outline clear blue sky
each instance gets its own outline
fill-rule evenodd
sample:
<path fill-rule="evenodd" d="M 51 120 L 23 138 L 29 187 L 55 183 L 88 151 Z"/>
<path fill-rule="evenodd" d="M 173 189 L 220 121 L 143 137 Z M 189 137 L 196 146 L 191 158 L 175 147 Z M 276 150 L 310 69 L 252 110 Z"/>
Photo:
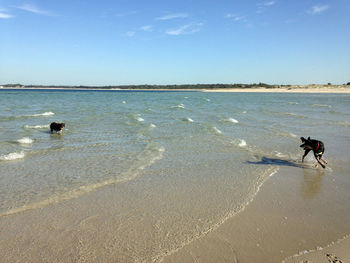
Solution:
<path fill-rule="evenodd" d="M 136 84 L 185 84 L 208 83 L 246 83 L 263 82 L 271 84 L 298 84 L 327 83 L 342 84 L 350 81 L 350 0 L 268 0 L 264 1 L 250 0 L 173 0 L 108 0 L 95 1 L 87 0 L 36 0 L 30 1 L 0 0 L 0 84 L 11 83 L 54 85 L 113 85 Z"/>

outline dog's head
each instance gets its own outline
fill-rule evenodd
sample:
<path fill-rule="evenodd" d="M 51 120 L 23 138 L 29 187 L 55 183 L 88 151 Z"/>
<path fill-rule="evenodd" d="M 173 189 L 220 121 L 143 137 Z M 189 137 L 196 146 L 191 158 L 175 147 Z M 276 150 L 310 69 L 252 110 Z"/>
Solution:
<path fill-rule="evenodd" d="M 301 139 L 302 143 L 300 146 L 302 148 L 304 148 L 304 150 L 309 149 L 311 150 L 312 148 L 311 143 L 311 139 L 309 136 L 306 140 L 304 137 L 299 138 Z"/>
<path fill-rule="evenodd" d="M 62 130 L 65 128 L 65 123 L 57 123 L 59 129 Z"/>

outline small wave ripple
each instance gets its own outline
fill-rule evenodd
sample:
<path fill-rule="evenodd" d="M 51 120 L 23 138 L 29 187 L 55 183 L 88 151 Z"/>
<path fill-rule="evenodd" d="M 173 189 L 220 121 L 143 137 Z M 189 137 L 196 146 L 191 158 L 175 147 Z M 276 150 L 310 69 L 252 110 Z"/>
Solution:
<path fill-rule="evenodd" d="M 31 117 L 46 116 L 52 116 L 56 114 L 52 112 L 45 112 L 43 113 L 29 115 L 25 115 L 25 117 Z"/>
<path fill-rule="evenodd" d="M 106 180 L 92 184 L 88 185 L 83 185 L 69 191 L 61 193 L 56 193 L 44 200 L 32 203 L 27 204 L 16 208 L 13 208 L 0 214 L 0 217 L 18 213 L 23 212 L 29 210 L 41 208 L 52 204 L 72 199 L 77 198 L 85 194 L 96 190 L 105 186 L 129 181 L 134 179 L 138 176 L 139 172 L 152 165 L 157 161 L 162 159 L 165 151 L 164 147 L 154 143 L 151 143 L 146 146 L 144 150 L 139 153 L 135 158 L 133 164 L 124 172 L 117 174 L 110 178 Z M 24 151 L 19 153 L 13 153 L 6 155 L 0 156 L 0 160 L 13 160 L 24 157 Z"/>

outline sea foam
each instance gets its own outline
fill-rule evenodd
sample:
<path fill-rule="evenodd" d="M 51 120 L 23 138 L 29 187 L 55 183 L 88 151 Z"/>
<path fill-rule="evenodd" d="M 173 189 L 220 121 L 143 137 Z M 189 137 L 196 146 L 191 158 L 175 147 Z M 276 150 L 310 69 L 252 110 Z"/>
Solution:
<path fill-rule="evenodd" d="M 194 122 L 194 120 L 188 117 L 186 118 L 184 118 L 183 121 L 188 122 Z"/>
<path fill-rule="evenodd" d="M 297 135 L 293 134 L 294 133 L 289 133 L 290 136 L 294 138 L 297 138 Z"/>
<path fill-rule="evenodd" d="M 4 161 L 8 161 L 24 158 L 25 155 L 23 151 L 21 152 L 15 152 L 3 155 L 0 156 L 0 160 Z"/>
<path fill-rule="evenodd" d="M 224 120 L 227 122 L 235 123 L 239 123 L 237 122 L 239 121 L 233 118 L 229 118 Z"/>
<path fill-rule="evenodd" d="M 33 139 L 32 139 L 28 137 L 25 137 L 16 141 L 19 143 L 24 144 L 29 144 L 33 143 Z"/>
<path fill-rule="evenodd" d="M 245 140 L 241 139 L 240 140 L 240 141 L 238 145 L 239 147 L 243 147 L 247 146 L 247 144 Z"/>
<path fill-rule="evenodd" d="M 216 127 L 214 125 L 213 130 L 218 134 L 222 134 L 222 131 L 221 131 Z"/>

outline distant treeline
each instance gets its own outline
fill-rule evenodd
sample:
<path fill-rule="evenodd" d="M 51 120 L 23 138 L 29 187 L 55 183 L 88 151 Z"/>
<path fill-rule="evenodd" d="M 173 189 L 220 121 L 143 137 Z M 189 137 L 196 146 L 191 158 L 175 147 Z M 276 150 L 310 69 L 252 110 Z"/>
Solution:
<path fill-rule="evenodd" d="M 124 85 L 102 86 L 82 86 L 84 85 L 76 86 L 48 85 L 32 85 L 12 84 L 8 84 L 0 85 L 0 87 L 7 88 L 45 88 L 60 89 L 58 88 L 67 89 L 123 89 L 128 90 L 132 89 L 143 90 L 163 90 L 187 90 L 199 90 L 222 89 L 234 89 L 265 88 L 267 89 L 272 88 L 287 88 L 294 87 L 294 85 L 272 85 L 264 83 L 255 83 L 253 84 L 193 84 L 171 85 L 149 85 L 145 84 L 143 85 Z M 308 85 L 309 86 L 320 86 L 315 84 Z M 350 85 L 350 81 L 348 83 L 343 85 Z M 332 85 L 330 82 L 326 85 Z M 322 86 L 327 86 L 325 85 L 319 85 Z"/>
<path fill-rule="evenodd" d="M 66 88 L 75 89 L 73 88 L 82 89 L 138 89 L 142 90 L 165 89 L 184 89 L 182 90 L 191 89 L 199 90 L 206 89 L 226 89 L 245 88 L 249 89 L 250 88 L 255 88 L 260 87 L 269 88 L 288 87 L 291 85 L 271 85 L 263 83 L 257 83 L 259 84 L 253 83 L 255 84 L 194 84 L 172 85 L 128 85 L 106 86 L 58 86 L 36 85 L 9 84 L 0 85 L 5 88 L 7 87 L 28 88 Z"/>

